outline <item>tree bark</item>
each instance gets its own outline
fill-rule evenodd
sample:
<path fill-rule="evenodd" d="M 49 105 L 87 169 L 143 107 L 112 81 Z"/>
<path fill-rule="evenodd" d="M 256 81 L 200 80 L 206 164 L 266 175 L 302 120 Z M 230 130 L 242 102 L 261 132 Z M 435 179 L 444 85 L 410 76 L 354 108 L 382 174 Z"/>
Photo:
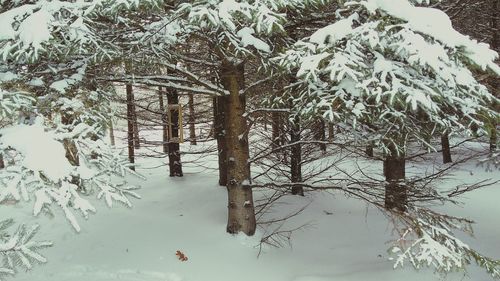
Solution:
<path fill-rule="evenodd" d="M 334 140 L 334 136 L 335 134 L 334 129 L 335 131 L 334 127 L 334 124 L 332 123 L 328 123 L 328 139 L 330 142 Z"/>
<path fill-rule="evenodd" d="M 67 158 L 71 165 L 75 166 L 79 166 L 79 160 L 78 149 L 76 145 L 74 140 L 69 138 L 65 138 L 63 141 L 63 145 L 65 150 L 65 157 Z M 74 117 L 73 113 L 62 112 L 61 115 L 61 123 L 64 125 L 70 125 L 74 122 Z"/>
<path fill-rule="evenodd" d="M 365 154 L 369 157 L 373 157 L 374 155 L 374 146 L 373 142 L 371 142 L 367 144 L 365 148 Z"/>
<path fill-rule="evenodd" d="M 449 163 L 453 162 L 452 161 L 450 146 L 449 141 L 449 134 L 446 130 L 441 136 L 441 141 L 443 164 Z"/>
<path fill-rule="evenodd" d="M 383 164 L 384 174 L 386 182 L 385 193 L 385 208 L 389 210 L 393 209 L 402 212 L 406 211 L 408 199 L 408 192 L 407 188 L 404 183 L 405 175 L 405 156 L 401 151 L 398 156 L 397 148 L 392 143 L 388 145 L 390 151 L 390 155 L 386 155 Z"/>
<path fill-rule="evenodd" d="M 0 153 L 0 169 L 4 169 L 5 168 L 5 164 L 3 156 L 3 153 Z"/>
<path fill-rule="evenodd" d="M 194 99 L 193 94 L 190 94 L 188 95 L 189 99 L 188 103 L 189 115 L 189 124 L 190 140 L 190 144 L 193 145 L 197 145 L 196 135 L 195 128 L 195 118 Z"/>
<path fill-rule="evenodd" d="M 228 197 L 228 213 L 227 232 L 234 234 L 242 232 L 250 236 L 255 233 L 256 223 L 252 190 L 249 184 L 251 180 L 250 176 L 249 159 L 248 130 L 247 121 L 244 116 L 246 107 L 245 96 L 239 92 L 244 86 L 244 63 L 236 64 L 225 59 L 221 64 L 220 75 L 224 88 L 230 93 L 226 100 L 226 116 L 224 124 L 227 150 L 228 168 L 228 179 L 227 183 Z"/>
<path fill-rule="evenodd" d="M 491 48 L 498 52 L 500 48 L 500 15 L 498 11 L 500 10 L 500 0 L 492 0 L 491 3 L 490 27 L 493 31 L 493 35 L 491 39 Z M 490 152 L 496 151 L 498 139 L 497 134 L 497 119 L 491 118 L 492 119 L 491 123 L 492 127 L 490 129 Z M 493 77 L 491 84 L 493 90 L 493 94 L 497 97 L 499 97 L 500 89 L 500 81 L 497 77 Z"/>
<path fill-rule="evenodd" d="M 489 148 L 490 152 L 495 152 L 497 149 L 497 144 L 498 140 L 497 133 L 496 125 L 494 124 L 492 124 L 492 126 L 490 129 L 490 143 Z"/>
<path fill-rule="evenodd" d="M 161 113 L 162 131 L 162 138 L 163 142 L 162 143 L 163 149 L 163 153 L 167 154 L 168 152 L 168 142 L 169 138 L 168 133 L 168 120 L 166 111 L 164 103 L 163 93 L 163 89 L 160 85 L 159 90 L 159 96 L 158 94 L 159 102 L 159 108 Z"/>
<path fill-rule="evenodd" d="M 316 123 L 317 130 L 315 134 L 315 139 L 318 141 L 322 141 L 323 143 L 320 143 L 319 146 L 322 151 L 322 152 L 326 152 L 326 145 L 324 142 L 326 141 L 326 128 L 325 123 L 323 119 L 318 119 Z"/>
<path fill-rule="evenodd" d="M 179 109 L 169 109 L 169 113 L 171 117 L 170 121 L 171 131 L 171 135 L 168 144 L 169 167 L 170 173 L 170 177 L 182 177 L 183 175 L 181 158 L 180 153 L 179 134 L 179 130 L 183 130 L 179 126 Z M 167 100 L 169 105 L 175 105 L 179 104 L 179 97 L 176 89 L 169 88 L 167 91 Z"/>
<path fill-rule="evenodd" d="M 109 128 L 110 144 L 113 146 L 115 146 L 116 142 L 115 144 L 115 140 L 114 129 L 113 122 L 111 119 L 109 122 Z"/>
<path fill-rule="evenodd" d="M 302 153 L 301 144 L 299 143 L 301 139 L 300 124 L 300 120 L 297 115 L 290 124 L 290 134 L 291 154 L 290 158 L 291 170 L 291 183 L 302 183 L 302 158 L 301 160 Z M 304 196 L 303 186 L 299 185 L 292 185 L 292 194 L 297 195 Z"/>
<path fill-rule="evenodd" d="M 214 124 L 214 136 L 217 142 L 218 157 L 219 175 L 219 186 L 227 186 L 227 152 L 225 135 L 224 130 L 224 123 L 226 112 L 225 108 L 227 101 L 227 97 L 221 96 L 213 98 Z"/>
<path fill-rule="evenodd" d="M 134 107 L 134 103 L 133 105 L 134 100 L 132 86 L 131 84 L 127 84 L 126 86 L 127 104 L 127 134 L 128 150 L 128 154 L 129 162 L 132 164 L 136 163 L 135 162 L 134 137 L 134 126 L 133 121 Z M 135 171 L 135 167 L 131 165 L 130 169 Z"/>
<path fill-rule="evenodd" d="M 134 138 L 134 147 L 137 149 L 141 148 L 140 147 L 139 131 L 138 124 L 138 118 L 136 109 L 135 104 L 135 102 L 133 94 L 132 93 L 132 98 L 133 116 L 133 120 Z"/>
<path fill-rule="evenodd" d="M 271 115 L 272 123 L 271 121 L 272 131 L 272 145 L 274 149 L 279 147 L 283 144 L 279 143 L 281 142 L 280 134 L 281 122 L 280 113 L 278 112 L 272 112 Z"/>

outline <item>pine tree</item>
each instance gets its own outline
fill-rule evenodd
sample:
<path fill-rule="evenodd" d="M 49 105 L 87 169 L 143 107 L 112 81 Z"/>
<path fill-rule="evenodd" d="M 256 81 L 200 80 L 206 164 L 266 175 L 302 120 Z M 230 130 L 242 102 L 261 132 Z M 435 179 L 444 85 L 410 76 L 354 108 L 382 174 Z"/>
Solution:
<path fill-rule="evenodd" d="M 435 266 L 438 270 L 449 271 L 455 268 L 462 268 L 473 259 L 495 277 L 499 277 L 498 262 L 481 256 L 453 236 L 452 229 L 464 229 L 457 226 L 450 228 L 455 223 L 468 225 L 466 220 L 444 216 L 407 204 L 409 187 L 405 183 L 405 157 L 410 143 L 419 142 L 432 146 L 425 139 L 424 133 L 428 122 L 434 124 L 437 132 L 472 133 L 473 126 L 486 133 L 482 115 L 499 116 L 495 109 L 499 100 L 489 93 L 486 87 L 478 82 L 472 71 L 486 72 L 500 76 L 500 68 L 494 61 L 499 55 L 488 48 L 488 44 L 480 43 L 454 30 L 447 15 L 436 9 L 415 6 L 406 0 L 388 1 L 384 0 L 344 1 L 337 21 L 319 29 L 309 37 L 300 41 L 278 58 L 282 66 L 295 73 L 302 84 L 298 86 L 304 99 L 313 100 L 303 112 L 318 112 L 330 121 L 351 127 L 355 140 L 369 144 L 373 142 L 384 154 L 384 173 L 386 181 L 385 207 L 405 218 L 404 220 L 417 235 L 416 242 L 407 249 L 397 248 L 398 257 L 396 265 L 401 265 L 403 260 L 409 259 L 417 269 L 424 264 Z"/>

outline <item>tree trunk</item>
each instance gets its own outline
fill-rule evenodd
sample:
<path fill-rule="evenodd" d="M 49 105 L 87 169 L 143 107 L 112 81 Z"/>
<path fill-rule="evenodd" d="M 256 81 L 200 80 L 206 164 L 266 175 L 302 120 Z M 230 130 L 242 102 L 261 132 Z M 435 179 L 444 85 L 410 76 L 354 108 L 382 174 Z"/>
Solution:
<path fill-rule="evenodd" d="M 383 165 L 385 180 L 386 180 L 385 195 L 385 208 L 389 210 L 395 209 L 395 210 L 403 212 L 406 211 L 408 199 L 408 192 L 407 188 L 404 183 L 405 175 L 405 156 L 401 151 L 399 155 L 397 149 L 392 143 L 389 145 L 390 155 L 386 155 Z"/>
<path fill-rule="evenodd" d="M 4 154 L 0 153 L 0 169 L 4 169 L 5 167 L 5 165 L 3 155 Z"/>
<path fill-rule="evenodd" d="M 134 135 L 133 136 L 134 145 L 135 149 L 139 149 L 140 148 L 139 131 L 138 124 L 138 120 L 137 113 L 135 105 L 135 100 L 132 85 L 131 86 L 131 90 L 132 96 L 131 103 L 132 113 L 133 131 Z"/>
<path fill-rule="evenodd" d="M 374 144 L 375 143 L 371 142 L 367 144 L 365 148 L 365 154 L 369 157 L 373 157 L 374 155 Z"/>
<path fill-rule="evenodd" d="M 115 144 L 115 140 L 114 129 L 113 122 L 111 119 L 109 122 L 109 128 L 110 142 L 112 146 L 115 146 L 116 142 Z"/>
<path fill-rule="evenodd" d="M 249 184 L 251 180 L 248 160 L 249 160 L 248 130 L 247 121 L 244 116 L 246 107 L 245 96 L 239 92 L 244 86 L 244 63 L 238 64 L 224 60 L 221 67 L 220 75 L 223 86 L 230 93 L 226 100 L 226 116 L 224 124 L 227 150 L 228 168 L 227 180 L 228 200 L 228 213 L 227 232 L 234 234 L 242 232 L 250 236 L 255 233 L 256 223 L 253 200 L 252 190 Z"/>
<path fill-rule="evenodd" d="M 75 166 L 79 166 L 79 160 L 78 149 L 76 145 L 74 140 L 69 138 L 65 138 L 63 141 L 63 145 L 66 153 L 65 152 L 65 157 L 67 158 L 71 165 Z M 64 125 L 68 125 L 68 126 L 72 124 L 74 120 L 74 116 L 73 113 L 69 113 L 63 112 L 61 114 L 61 123 Z"/>
<path fill-rule="evenodd" d="M 132 86 L 131 84 L 127 84 L 126 86 L 127 102 L 127 134 L 128 148 L 128 152 L 129 162 L 132 164 L 136 163 L 135 162 L 135 158 L 134 153 L 135 155 L 134 146 L 134 126 L 133 122 L 134 106 L 134 99 L 133 95 Z M 135 171 L 135 167 L 131 165 L 130 169 Z"/>
<path fill-rule="evenodd" d="M 300 124 L 300 120 L 297 115 L 290 124 L 290 134 L 291 154 L 290 158 L 291 170 L 291 183 L 302 183 L 302 168 L 301 159 L 302 153 L 300 141 L 301 139 Z M 292 194 L 297 195 L 304 196 L 303 186 L 299 185 L 292 185 Z"/>
<path fill-rule="evenodd" d="M 163 93 L 163 89 L 160 85 L 159 90 L 159 96 L 158 94 L 159 102 L 159 108 L 161 113 L 162 131 L 162 138 L 163 142 L 162 143 L 163 149 L 163 153 L 167 154 L 168 152 L 168 138 L 169 140 L 168 131 L 168 120 L 166 111 L 164 103 Z"/>
<path fill-rule="evenodd" d="M 180 142 L 179 134 L 179 130 L 183 130 L 179 126 L 179 112 L 178 108 L 173 109 L 169 108 L 169 113 L 171 117 L 170 121 L 171 131 L 171 135 L 168 144 L 169 167 L 170 173 L 170 177 L 182 177 L 183 175 L 181 158 L 180 153 L 180 147 L 179 140 Z M 167 100 L 169 105 L 175 105 L 179 104 L 179 97 L 176 89 L 169 88 L 167 91 Z"/>
<path fill-rule="evenodd" d="M 492 124 L 492 126 L 490 129 L 490 144 L 489 148 L 490 152 L 495 152 L 497 149 L 497 144 L 498 140 L 497 133 L 496 125 L 494 124 Z"/>
<path fill-rule="evenodd" d="M 316 123 L 317 130 L 315 134 L 315 138 L 317 141 L 321 141 L 324 142 L 319 144 L 319 146 L 322 151 L 322 152 L 326 152 L 326 143 L 324 143 L 326 141 L 326 128 L 325 123 L 323 119 L 318 119 Z"/>
<path fill-rule="evenodd" d="M 491 8 L 490 27 L 493 31 L 493 35 L 491 39 L 491 48 L 498 52 L 500 48 L 500 16 L 498 12 L 500 9 L 500 0 L 491 0 Z M 490 152 L 496 151 L 498 139 L 497 134 L 497 119 L 491 118 L 492 127 L 490 129 Z M 491 81 L 492 93 L 497 97 L 499 97 L 500 89 L 500 80 L 498 77 L 494 77 Z M 498 112 L 498 106 L 497 109 Z"/>
<path fill-rule="evenodd" d="M 221 96 L 213 98 L 214 122 L 214 136 L 217 142 L 218 157 L 219 175 L 219 186 L 227 186 L 227 152 L 225 135 L 224 130 L 224 123 L 226 112 L 225 108 L 227 97 Z"/>
<path fill-rule="evenodd" d="M 443 164 L 449 163 L 453 162 L 452 161 L 450 146 L 449 141 L 449 134 L 446 130 L 441 136 L 441 141 Z"/>
<path fill-rule="evenodd" d="M 272 131 L 272 146 L 274 150 L 282 145 L 280 142 L 281 142 L 280 134 L 281 122 L 280 113 L 278 112 L 272 112 L 271 115 L 272 123 L 271 121 Z"/>
<path fill-rule="evenodd" d="M 263 117 L 262 115 L 263 120 L 263 124 L 265 132 L 266 131 L 268 131 L 268 114 L 265 112 L 263 112 Z"/>
<path fill-rule="evenodd" d="M 190 144 L 193 145 L 197 145 L 195 127 L 195 118 L 194 99 L 193 94 L 190 94 L 188 95 L 189 99 L 188 105 L 189 113 L 189 124 L 190 140 Z"/>
<path fill-rule="evenodd" d="M 335 131 L 334 127 L 334 124 L 332 123 L 328 123 L 328 139 L 330 142 L 334 140 L 334 136 L 335 134 L 334 129 Z"/>

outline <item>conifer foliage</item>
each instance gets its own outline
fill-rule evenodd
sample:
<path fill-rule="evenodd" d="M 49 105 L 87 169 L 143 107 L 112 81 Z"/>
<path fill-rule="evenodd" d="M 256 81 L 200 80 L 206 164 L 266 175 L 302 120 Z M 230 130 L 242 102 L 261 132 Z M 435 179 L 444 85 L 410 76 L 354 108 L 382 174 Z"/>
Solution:
<path fill-rule="evenodd" d="M 390 249 L 397 267 L 408 261 L 416 268 L 429 265 L 442 272 L 462 269 L 472 261 L 483 267 L 494 277 L 500 278 L 500 262 L 483 256 L 457 238 L 455 231 L 471 232 L 471 221 L 431 211 L 415 204 L 392 205 L 387 203 L 392 196 L 406 201 L 408 188 L 403 168 L 410 145 L 417 143 L 435 149 L 427 136 L 458 133 L 480 135 L 494 132 L 484 120 L 499 120 L 499 100 L 478 80 L 478 73 L 500 76 L 500 68 L 495 62 L 499 57 L 487 44 L 478 42 L 454 30 L 448 17 L 444 12 L 428 7 L 430 0 L 241 0 L 163 1 L 159 0 L 21 1 L 0 1 L 0 202 L 32 202 L 34 216 L 47 212 L 61 212 L 76 232 L 80 231 L 79 216 L 86 218 L 97 211 L 88 196 L 93 195 L 111 207 L 116 203 L 131 207 L 133 198 L 141 198 L 134 187 L 124 181 L 127 174 L 138 176 L 121 152 L 105 141 L 107 129 L 115 113 L 111 102 L 117 94 L 114 81 L 165 88 L 169 91 L 186 91 L 215 97 L 224 120 L 218 136 L 225 140 L 225 152 L 219 162 L 227 163 L 228 218 L 227 231 L 232 234 L 243 233 L 253 235 L 257 229 L 250 171 L 250 130 L 246 99 L 253 88 L 275 78 L 284 85 L 284 94 L 272 99 L 271 106 L 287 107 L 294 130 L 291 143 L 300 156 L 300 127 L 304 120 L 326 121 L 351 130 L 345 135 L 353 141 L 381 151 L 387 184 L 386 211 L 406 226 L 402 236 Z M 29 228 L 21 224 L 14 233 L 10 229 L 15 222 L 9 219 L 0 222 L 0 278 L 47 261 L 38 251 L 52 244 L 33 240 L 39 226 Z M 250 62 L 267 77 L 250 85 L 245 68 Z M 318 15 L 317 11 L 333 7 L 336 18 Z M 314 187 L 302 181 L 302 176 L 292 179 L 303 195 L 302 185 Z M 305 31 L 295 32 L 290 30 L 306 22 L 311 25 Z M 186 54 L 193 49 L 202 50 L 199 58 L 189 58 Z M 179 259 L 187 262 L 187 257 L 178 250 Z M 390 175 L 391 167 L 397 167 L 398 175 Z M 444 201 L 444 195 L 432 195 Z"/>

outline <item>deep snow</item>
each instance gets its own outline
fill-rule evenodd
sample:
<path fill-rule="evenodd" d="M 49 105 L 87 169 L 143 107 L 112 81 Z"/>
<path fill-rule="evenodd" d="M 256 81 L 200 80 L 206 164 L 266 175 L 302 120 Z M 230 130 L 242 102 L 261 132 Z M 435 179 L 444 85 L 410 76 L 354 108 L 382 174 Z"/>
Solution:
<path fill-rule="evenodd" d="M 149 169 L 163 159 L 149 160 L 145 163 L 143 158 L 140 170 L 149 180 L 130 179 L 143 187 L 140 193 L 143 198 L 135 201 L 132 209 L 116 205 L 110 209 L 102 202 L 95 202 L 98 212 L 87 221 L 80 219 L 82 231 L 77 235 L 60 213 L 53 218 L 45 216 L 33 219 L 31 205 L 0 206 L 2 217 L 14 216 L 18 221 L 39 223 L 43 226 L 37 240 L 49 239 L 55 242 L 55 246 L 42 252 L 49 260 L 48 264 L 42 265 L 27 273 L 21 272 L 13 279 L 17 281 L 201 281 L 355 281 L 378 280 L 395 281 L 432 280 L 492 280 L 480 269 L 471 266 L 468 277 L 461 273 L 452 273 L 444 277 L 427 270 L 416 271 L 410 267 L 394 270 L 388 258 L 387 248 L 395 237 L 392 224 L 383 213 L 362 202 L 337 193 L 316 192 L 309 194 L 304 198 L 289 196 L 285 201 L 289 204 L 276 206 L 274 216 L 290 213 L 302 206 L 309 204 L 305 211 L 288 222 L 284 228 L 291 228 L 307 223 L 306 227 L 293 233 L 291 243 L 292 247 L 276 248 L 265 247 L 263 253 L 258 257 L 258 245 L 262 230 L 253 237 L 232 236 L 225 233 L 227 199 L 225 189 L 217 185 L 216 171 L 207 170 L 186 162 L 184 178 L 169 178 L 165 166 Z M 465 205 L 441 207 L 457 215 L 467 216 L 475 220 L 475 238 L 464 238 L 467 242 L 489 256 L 500 257 L 500 227 L 498 223 L 500 186 L 492 186 L 466 195 L 464 199 Z M 473 179 L 495 178 L 500 179 L 499 175 L 469 163 L 455 172 L 456 179 L 447 181 L 447 185 Z M 189 258 L 184 262 L 180 261 L 175 254 L 178 249 Z M 209 166 L 215 166 L 215 157 L 204 157 Z M 189 149 L 189 144 L 182 144 L 183 150 Z"/>

